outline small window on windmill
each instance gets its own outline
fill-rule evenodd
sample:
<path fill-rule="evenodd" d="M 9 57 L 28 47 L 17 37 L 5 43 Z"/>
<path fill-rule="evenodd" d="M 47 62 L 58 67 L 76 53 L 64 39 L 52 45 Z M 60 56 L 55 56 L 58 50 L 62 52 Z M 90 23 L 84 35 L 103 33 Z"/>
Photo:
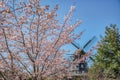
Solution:
<path fill-rule="evenodd" d="M 76 68 L 76 70 L 80 71 L 79 70 L 79 65 L 77 65 Z"/>
<path fill-rule="evenodd" d="M 87 65 L 84 64 L 86 63 L 80 63 L 79 66 L 79 71 L 84 71 L 85 70 Z"/>
<path fill-rule="evenodd" d="M 79 68 L 79 65 L 75 66 L 78 68 Z"/>
<path fill-rule="evenodd" d="M 84 64 L 82 63 L 80 63 L 79 66 L 79 68 L 84 68 Z"/>

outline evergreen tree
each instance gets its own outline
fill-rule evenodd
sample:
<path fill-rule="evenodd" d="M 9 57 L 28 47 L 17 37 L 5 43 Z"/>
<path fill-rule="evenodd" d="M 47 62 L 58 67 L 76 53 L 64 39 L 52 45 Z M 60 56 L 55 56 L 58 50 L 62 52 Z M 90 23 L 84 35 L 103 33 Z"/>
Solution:
<path fill-rule="evenodd" d="M 116 26 L 116 25 L 111 24 L 111 25 L 106 27 L 105 35 L 104 37 L 100 37 L 102 38 L 100 42 L 99 46 L 97 50 L 97 53 L 95 57 L 95 61 L 89 71 L 89 74 L 91 75 L 89 75 L 92 80 L 116 80 L 120 79 L 119 75 L 120 77 L 120 33 L 117 27 Z"/>

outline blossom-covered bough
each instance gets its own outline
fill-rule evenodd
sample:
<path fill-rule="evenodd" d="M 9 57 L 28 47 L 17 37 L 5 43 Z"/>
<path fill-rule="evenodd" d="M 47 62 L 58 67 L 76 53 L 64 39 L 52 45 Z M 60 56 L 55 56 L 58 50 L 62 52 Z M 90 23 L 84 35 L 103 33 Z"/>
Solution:
<path fill-rule="evenodd" d="M 1 77 L 5 80 L 21 80 L 24 78 L 31 78 L 34 80 L 43 80 L 51 77 L 62 78 L 65 76 L 70 76 L 69 71 L 70 64 L 74 63 L 62 57 L 67 51 L 61 47 L 72 42 L 78 38 L 80 37 L 83 32 L 78 33 L 80 34 L 75 34 L 74 32 L 75 28 L 79 26 L 81 23 L 81 21 L 77 21 L 72 25 L 70 25 L 70 20 L 72 16 L 75 6 L 71 6 L 68 15 L 65 16 L 64 21 L 63 23 L 57 22 L 60 21 L 56 19 L 57 15 L 56 12 L 58 8 L 57 4 L 53 9 L 49 10 L 49 5 L 43 6 L 40 5 L 40 0 L 1 0 L 0 3 L 0 73 Z"/>

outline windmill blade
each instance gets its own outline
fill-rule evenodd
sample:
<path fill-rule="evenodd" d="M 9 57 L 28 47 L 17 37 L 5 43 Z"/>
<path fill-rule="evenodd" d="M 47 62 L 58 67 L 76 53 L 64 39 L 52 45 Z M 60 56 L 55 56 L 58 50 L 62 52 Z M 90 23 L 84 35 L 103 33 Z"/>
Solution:
<path fill-rule="evenodd" d="M 93 35 L 92 39 L 89 40 L 83 47 L 83 49 L 90 47 L 92 44 L 97 38 L 94 36 Z"/>
<path fill-rule="evenodd" d="M 65 54 L 68 55 L 72 55 L 73 56 L 75 54 Z"/>
<path fill-rule="evenodd" d="M 92 59 L 93 63 L 95 60 L 91 57 L 89 57 L 91 61 Z"/>
<path fill-rule="evenodd" d="M 74 59 L 74 54 L 66 54 L 69 55 L 70 58 L 73 59 Z"/>
<path fill-rule="evenodd" d="M 79 46 L 74 43 L 76 42 L 71 42 L 72 45 L 78 49 L 81 48 Z"/>

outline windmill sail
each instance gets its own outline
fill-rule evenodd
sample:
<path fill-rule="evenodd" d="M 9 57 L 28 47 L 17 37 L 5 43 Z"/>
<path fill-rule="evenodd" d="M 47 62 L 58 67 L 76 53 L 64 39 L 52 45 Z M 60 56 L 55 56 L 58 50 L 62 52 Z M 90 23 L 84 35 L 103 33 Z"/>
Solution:
<path fill-rule="evenodd" d="M 92 39 L 89 40 L 83 47 L 83 48 L 85 51 L 95 42 L 97 38 L 94 36 L 93 35 Z"/>
<path fill-rule="evenodd" d="M 78 49 L 80 49 L 79 45 L 76 44 L 78 43 L 72 42 L 71 43 L 72 45 Z"/>

